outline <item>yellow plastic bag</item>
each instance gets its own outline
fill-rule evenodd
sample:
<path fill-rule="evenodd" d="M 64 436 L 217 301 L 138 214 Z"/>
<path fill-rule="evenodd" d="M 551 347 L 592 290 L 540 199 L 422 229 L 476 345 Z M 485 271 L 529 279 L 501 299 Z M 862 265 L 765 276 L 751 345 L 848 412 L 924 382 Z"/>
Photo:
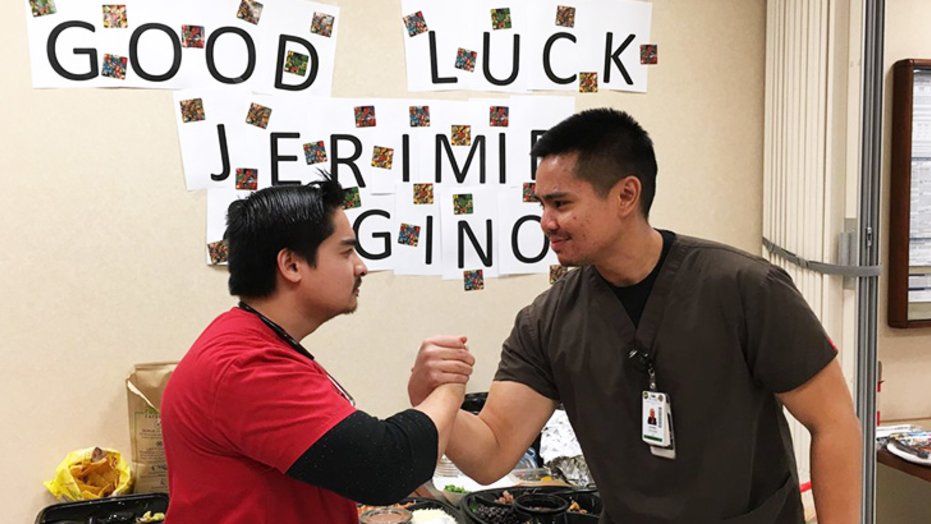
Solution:
<path fill-rule="evenodd" d="M 56 475 L 52 480 L 44 482 L 44 486 L 57 498 L 64 498 L 71 501 L 89 500 L 126 493 L 130 490 L 132 482 L 130 467 L 118 451 L 94 447 L 69 452 L 56 469 Z"/>

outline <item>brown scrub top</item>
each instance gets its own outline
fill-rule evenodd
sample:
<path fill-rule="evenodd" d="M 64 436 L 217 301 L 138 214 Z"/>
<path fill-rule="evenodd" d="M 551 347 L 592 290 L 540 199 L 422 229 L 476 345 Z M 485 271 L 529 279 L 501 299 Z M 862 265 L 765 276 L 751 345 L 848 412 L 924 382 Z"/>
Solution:
<path fill-rule="evenodd" d="M 520 381 L 544 396 L 563 402 L 604 503 L 603 523 L 725 522 L 742 524 L 803 522 L 803 516 L 791 439 L 781 405 L 773 394 L 794 389 L 813 377 L 835 357 L 836 349 L 786 272 L 762 259 L 727 246 L 679 235 L 673 244 L 635 329 L 615 293 L 594 267 L 586 266 L 570 272 L 520 312 L 505 344 L 495 381 Z M 653 350 L 658 389 L 671 397 L 677 457 L 671 460 L 654 456 L 641 438 L 641 393 L 648 388 L 648 375 L 626 357 L 635 343 Z"/>

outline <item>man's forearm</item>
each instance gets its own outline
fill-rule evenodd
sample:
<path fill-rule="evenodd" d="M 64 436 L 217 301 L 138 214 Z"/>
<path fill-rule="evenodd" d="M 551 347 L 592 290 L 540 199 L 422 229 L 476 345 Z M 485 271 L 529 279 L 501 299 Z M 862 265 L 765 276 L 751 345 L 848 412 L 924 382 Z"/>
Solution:
<path fill-rule="evenodd" d="M 460 469 L 470 477 L 483 484 L 490 484 L 508 473 L 528 449 L 556 408 L 556 401 L 543 396 L 524 384 L 510 381 L 494 381 L 491 386 L 485 404 L 479 416 L 462 411 L 457 414 L 452 438 L 446 453 Z"/>
<path fill-rule="evenodd" d="M 446 454 L 457 466 L 464 473 L 471 478 L 483 484 L 490 484 L 505 475 L 514 464 L 507 464 L 500 452 L 501 448 L 492 430 L 476 415 L 460 410 L 456 418 L 454 428 L 447 447 Z"/>
<path fill-rule="evenodd" d="M 842 427 L 833 431 L 812 434 L 811 455 L 812 485 L 819 524 L 853 524 L 859 522 L 862 489 L 861 466 L 861 444 L 859 426 L 855 424 L 851 427 Z"/>
<path fill-rule="evenodd" d="M 464 384 L 445 384 L 434 389 L 415 409 L 424 413 L 432 420 L 437 429 L 438 439 L 437 460 L 445 451 L 461 404 L 464 396 L 465 388 Z"/>

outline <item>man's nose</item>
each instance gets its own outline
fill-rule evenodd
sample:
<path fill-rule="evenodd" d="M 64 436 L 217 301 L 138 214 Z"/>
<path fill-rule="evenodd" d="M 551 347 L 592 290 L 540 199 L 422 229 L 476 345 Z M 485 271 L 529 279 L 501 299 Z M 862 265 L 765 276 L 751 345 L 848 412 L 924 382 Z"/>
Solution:
<path fill-rule="evenodd" d="M 545 209 L 542 214 L 540 224 L 542 230 L 546 233 L 554 231 L 558 229 L 558 225 L 556 221 L 553 217 L 551 212 Z"/>
<path fill-rule="evenodd" d="M 367 275 L 368 271 L 367 267 L 357 252 L 356 251 L 353 255 L 355 259 L 355 263 L 354 267 L 356 275 L 360 277 Z"/>

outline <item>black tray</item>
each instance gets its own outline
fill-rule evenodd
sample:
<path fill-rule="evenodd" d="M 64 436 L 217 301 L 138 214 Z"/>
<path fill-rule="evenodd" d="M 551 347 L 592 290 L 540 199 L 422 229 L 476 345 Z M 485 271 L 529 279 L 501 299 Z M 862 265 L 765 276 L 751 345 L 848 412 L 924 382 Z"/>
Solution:
<path fill-rule="evenodd" d="M 581 508 L 589 512 L 585 514 L 571 512 L 567 514 L 567 524 L 592 524 L 598 522 L 602 507 L 602 503 L 597 491 L 593 490 L 582 490 L 557 486 L 519 487 L 478 491 L 467 494 L 460 502 L 460 506 L 468 524 L 522 524 L 523 519 L 516 514 L 510 504 L 500 504 L 495 501 L 501 497 L 504 491 L 508 491 L 516 497 L 521 495 L 535 493 L 543 493 L 555 495 L 563 498 L 570 502 L 576 501 Z"/>
<path fill-rule="evenodd" d="M 134 523 L 136 517 L 142 517 L 147 511 L 166 513 L 168 506 L 168 495 L 161 493 L 148 493 L 146 494 L 123 495 L 93 500 L 55 504 L 42 510 L 37 517 L 35 524 L 121 524 L 125 522 Z"/>

